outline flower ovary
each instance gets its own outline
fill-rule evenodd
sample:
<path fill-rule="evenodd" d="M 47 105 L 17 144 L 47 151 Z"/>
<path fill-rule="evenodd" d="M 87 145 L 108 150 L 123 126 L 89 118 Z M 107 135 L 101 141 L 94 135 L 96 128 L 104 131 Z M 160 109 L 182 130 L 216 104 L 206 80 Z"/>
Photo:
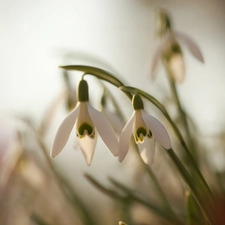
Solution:
<path fill-rule="evenodd" d="M 84 102 L 89 101 L 88 85 L 86 81 L 85 80 L 81 80 L 78 86 L 78 101 L 80 102 Z"/>

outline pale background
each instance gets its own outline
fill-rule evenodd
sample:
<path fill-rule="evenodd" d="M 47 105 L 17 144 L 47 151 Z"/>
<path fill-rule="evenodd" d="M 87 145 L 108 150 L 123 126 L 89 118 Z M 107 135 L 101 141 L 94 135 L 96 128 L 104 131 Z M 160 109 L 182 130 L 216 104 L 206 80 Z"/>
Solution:
<path fill-rule="evenodd" d="M 160 99 L 162 87 L 168 91 L 168 84 L 162 69 L 153 83 L 148 77 L 152 56 L 159 42 L 155 38 L 154 27 L 155 11 L 156 7 L 165 7 L 172 15 L 175 29 L 188 34 L 199 44 L 205 59 L 204 65 L 195 60 L 184 47 L 184 52 L 187 65 L 187 73 L 185 81 L 178 88 L 184 107 L 198 125 L 203 135 L 212 135 L 224 129 L 225 121 L 224 117 L 225 113 L 225 69 L 224 65 L 225 57 L 225 49 L 224 45 L 225 35 L 225 5 L 223 0 L 173 1 L 121 0 L 117 1 L 103 0 L 92 1 L 70 0 L 42 0 L 38 1 L 30 0 L 0 0 L 0 104 L 1 122 L 8 115 L 16 114 L 29 116 L 38 122 L 47 108 L 63 88 L 63 81 L 61 72 L 58 68 L 59 65 L 70 63 L 81 63 L 89 65 L 99 66 L 112 72 L 116 71 L 129 85 L 137 87 L 149 92 Z M 65 160 L 66 164 L 72 168 L 72 173 L 76 174 L 76 168 L 83 166 L 90 172 L 95 169 L 104 170 L 103 176 L 106 176 L 108 168 L 111 170 L 119 165 L 107 150 L 102 154 L 98 149 L 91 168 L 86 168 L 83 157 L 80 152 L 71 151 L 69 147 L 56 160 Z M 56 121 L 49 139 L 49 146 L 60 122 L 65 115 L 61 115 Z M 63 58 L 68 53 L 74 53 L 73 58 Z M 1 130 L 5 129 L 6 124 L 2 122 Z"/>

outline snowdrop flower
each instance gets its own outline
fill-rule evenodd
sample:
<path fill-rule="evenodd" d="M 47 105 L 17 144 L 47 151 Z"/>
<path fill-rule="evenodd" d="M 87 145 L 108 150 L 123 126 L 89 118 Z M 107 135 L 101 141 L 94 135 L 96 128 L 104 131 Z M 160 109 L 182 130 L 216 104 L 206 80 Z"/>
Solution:
<path fill-rule="evenodd" d="M 104 115 L 95 109 L 89 104 L 88 85 L 85 80 L 81 80 L 78 87 L 78 102 L 76 106 L 66 117 L 61 124 L 56 134 L 52 147 L 50 155 L 53 158 L 59 154 L 66 144 L 74 125 L 76 129 L 76 134 L 78 139 L 79 145 L 85 158 L 87 165 L 90 165 L 92 160 L 97 140 L 97 131 L 104 142 L 114 156 L 118 156 L 118 141 L 115 133 L 112 127 L 109 122 Z"/>
<path fill-rule="evenodd" d="M 122 221 L 121 222 L 120 220 L 119 225 L 128 225 Z"/>
<path fill-rule="evenodd" d="M 131 134 L 133 133 L 134 139 L 139 148 L 140 154 L 142 158 L 145 163 L 150 165 L 153 163 L 155 148 L 155 141 L 162 145 L 165 149 L 171 149 L 171 142 L 168 134 L 164 126 L 155 118 L 147 113 L 144 109 L 143 101 L 139 95 L 135 94 L 132 100 L 134 111 L 131 117 L 122 130 L 119 142 L 119 149 L 118 158 L 121 163 L 128 152 L 129 148 Z"/>
<path fill-rule="evenodd" d="M 203 56 L 198 46 L 188 35 L 172 30 L 171 22 L 166 11 L 161 9 L 158 14 L 156 27 L 157 29 L 157 35 L 162 39 L 161 43 L 157 49 L 155 54 L 153 58 L 151 69 L 151 75 L 154 76 L 155 72 L 160 60 L 165 60 L 167 63 L 167 65 L 173 80 L 179 83 L 183 82 L 185 75 L 185 65 L 182 50 L 177 40 L 182 41 L 187 47 L 194 57 L 201 62 L 205 62 Z"/>

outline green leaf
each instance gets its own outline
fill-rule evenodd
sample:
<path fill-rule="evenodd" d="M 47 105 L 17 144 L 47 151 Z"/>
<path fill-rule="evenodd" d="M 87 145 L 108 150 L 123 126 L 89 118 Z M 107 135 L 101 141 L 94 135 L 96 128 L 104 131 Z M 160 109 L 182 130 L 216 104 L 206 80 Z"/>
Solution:
<path fill-rule="evenodd" d="M 202 213 L 202 212 L 197 203 L 195 199 L 192 194 L 188 191 L 186 193 L 186 205 L 187 223 L 189 225 L 197 225 L 201 224 L 202 225 L 206 225 L 207 223 L 207 222 L 205 218 Z"/>

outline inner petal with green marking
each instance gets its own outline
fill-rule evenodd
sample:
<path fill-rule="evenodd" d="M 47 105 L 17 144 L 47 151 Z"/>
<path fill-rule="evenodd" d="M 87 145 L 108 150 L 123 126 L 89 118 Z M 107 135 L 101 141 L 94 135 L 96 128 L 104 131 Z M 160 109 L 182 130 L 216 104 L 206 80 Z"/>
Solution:
<path fill-rule="evenodd" d="M 139 127 L 134 133 L 135 142 L 138 143 L 142 143 L 144 142 L 144 138 L 145 136 L 149 138 L 153 137 L 152 136 L 152 132 L 143 127 Z"/>
<path fill-rule="evenodd" d="M 80 109 L 78 115 L 78 117 L 76 123 L 76 134 L 78 138 L 82 138 L 86 136 L 90 136 L 89 137 L 94 139 L 95 137 L 95 127 L 90 117 L 87 107 L 88 102 L 81 102 L 80 105 Z"/>
<path fill-rule="evenodd" d="M 144 137 L 152 138 L 152 133 L 146 125 L 142 117 L 141 110 L 135 110 L 135 114 L 134 127 L 134 138 L 136 143 L 143 143 L 144 141 Z"/>
<path fill-rule="evenodd" d="M 86 137 L 84 136 L 87 135 L 92 138 L 96 137 L 95 136 L 95 132 L 94 127 L 89 124 L 85 122 L 83 123 L 78 127 L 77 128 L 77 136 L 80 138 Z"/>

